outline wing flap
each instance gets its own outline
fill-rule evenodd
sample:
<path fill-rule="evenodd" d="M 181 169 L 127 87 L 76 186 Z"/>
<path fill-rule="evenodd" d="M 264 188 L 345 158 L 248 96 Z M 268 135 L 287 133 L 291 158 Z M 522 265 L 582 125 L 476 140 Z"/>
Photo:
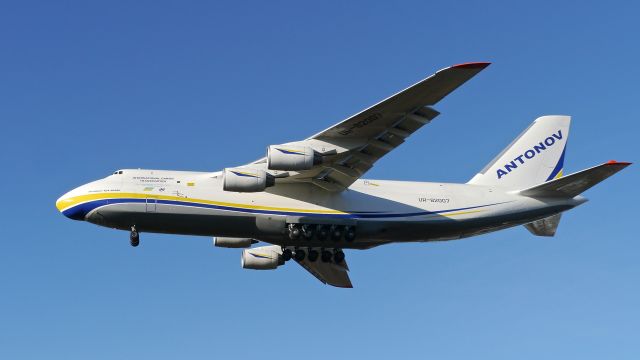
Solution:
<path fill-rule="evenodd" d="M 326 284 L 337 287 L 348 288 L 353 288 L 353 287 L 348 274 L 348 266 L 344 260 L 341 264 L 337 264 L 330 262 L 325 263 L 321 261 L 310 262 L 306 259 L 302 261 L 298 261 L 299 264 L 315 277 L 323 283 Z"/>

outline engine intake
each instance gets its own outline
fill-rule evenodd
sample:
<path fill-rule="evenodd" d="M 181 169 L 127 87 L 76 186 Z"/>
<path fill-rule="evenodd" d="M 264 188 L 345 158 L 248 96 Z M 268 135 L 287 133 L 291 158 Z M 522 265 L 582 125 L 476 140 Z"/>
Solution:
<path fill-rule="evenodd" d="M 244 249 L 241 256 L 241 265 L 244 269 L 267 270 L 271 270 L 275 269 L 280 265 L 284 264 L 284 261 L 282 257 L 282 250 L 280 246 L 273 245 L 269 246 L 265 246 L 248 249 Z"/>
<path fill-rule="evenodd" d="M 214 246 L 218 247 L 231 248 L 247 248 L 259 241 L 249 238 L 243 238 L 221 237 L 213 237 Z"/>
<path fill-rule="evenodd" d="M 223 173 L 223 190 L 235 192 L 260 192 L 275 184 L 275 177 L 262 170 L 256 169 L 234 168 L 226 168 Z"/>
<path fill-rule="evenodd" d="M 313 166 L 322 163 L 322 155 L 314 151 L 311 147 L 305 146 L 283 145 L 270 145 L 267 150 L 267 157 L 268 169 L 273 170 L 291 171 L 310 170 Z"/>

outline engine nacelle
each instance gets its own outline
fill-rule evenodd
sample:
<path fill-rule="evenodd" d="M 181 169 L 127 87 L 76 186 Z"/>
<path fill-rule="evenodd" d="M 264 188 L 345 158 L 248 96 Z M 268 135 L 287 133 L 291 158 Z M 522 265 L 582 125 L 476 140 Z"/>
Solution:
<path fill-rule="evenodd" d="M 305 146 L 283 145 L 270 145 L 267 150 L 267 159 L 268 169 L 273 170 L 291 171 L 308 170 L 314 166 L 322 162 L 322 156 L 314 151 L 311 147 Z"/>
<path fill-rule="evenodd" d="M 284 262 L 282 258 L 282 251 L 280 246 L 273 245 L 271 246 L 265 246 L 248 249 L 244 249 L 241 256 L 241 265 L 244 269 L 267 270 L 272 270 L 283 264 Z"/>
<path fill-rule="evenodd" d="M 264 191 L 266 187 L 274 186 L 275 182 L 275 178 L 263 170 L 256 169 L 234 168 L 225 168 L 223 174 L 223 188 L 225 191 L 242 192 L 259 192 Z"/>
<path fill-rule="evenodd" d="M 214 237 L 213 240 L 214 246 L 218 247 L 231 248 L 247 248 L 259 241 L 249 238 L 243 238 L 221 237 Z"/>

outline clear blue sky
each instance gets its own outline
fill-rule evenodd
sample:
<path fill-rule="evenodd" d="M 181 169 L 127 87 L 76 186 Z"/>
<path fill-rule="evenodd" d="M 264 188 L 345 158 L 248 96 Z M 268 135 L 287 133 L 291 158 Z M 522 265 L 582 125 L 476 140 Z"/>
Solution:
<path fill-rule="evenodd" d="M 241 270 L 238 250 L 213 248 L 209 238 L 144 234 L 139 249 L 128 246 L 128 234 L 66 219 L 55 210 L 54 200 L 69 189 L 127 167 L 207 171 L 244 163 L 262 156 L 266 146 L 306 137 L 448 65 L 470 61 L 490 61 L 494 64 L 437 106 L 442 115 L 368 172 L 370 178 L 465 182 L 538 115 L 567 114 L 574 116 L 564 172 L 573 172 L 609 159 L 638 161 L 640 59 L 638 5 L 613 1 L 452 2 L 286 2 L 42 1 L 19 1 L 0 4 L 0 107 L 3 204 L 0 211 L 0 359 L 208 359 L 243 358 L 278 359 L 301 356 L 310 359 L 342 358 L 475 359 L 638 359 L 640 355 L 640 246 L 637 234 L 638 170 L 636 164 L 585 194 L 592 200 L 564 216 L 556 238 L 536 238 L 521 227 L 466 240 L 445 243 L 393 245 L 347 254 L 355 290 L 325 287 L 293 263 L 270 273 Z"/>

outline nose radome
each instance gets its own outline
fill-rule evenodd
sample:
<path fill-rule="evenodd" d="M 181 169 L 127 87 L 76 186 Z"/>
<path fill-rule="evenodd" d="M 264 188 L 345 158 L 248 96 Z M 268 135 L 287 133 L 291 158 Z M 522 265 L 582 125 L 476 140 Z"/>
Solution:
<path fill-rule="evenodd" d="M 57 199 L 56 203 L 56 207 L 62 214 L 71 219 L 76 220 L 84 220 L 85 212 L 81 205 L 74 206 L 74 201 L 71 195 L 72 191 L 68 192 Z"/>
<path fill-rule="evenodd" d="M 65 198 L 66 194 L 60 197 L 56 200 L 56 207 L 59 211 L 63 212 L 62 211 L 65 207 Z"/>

